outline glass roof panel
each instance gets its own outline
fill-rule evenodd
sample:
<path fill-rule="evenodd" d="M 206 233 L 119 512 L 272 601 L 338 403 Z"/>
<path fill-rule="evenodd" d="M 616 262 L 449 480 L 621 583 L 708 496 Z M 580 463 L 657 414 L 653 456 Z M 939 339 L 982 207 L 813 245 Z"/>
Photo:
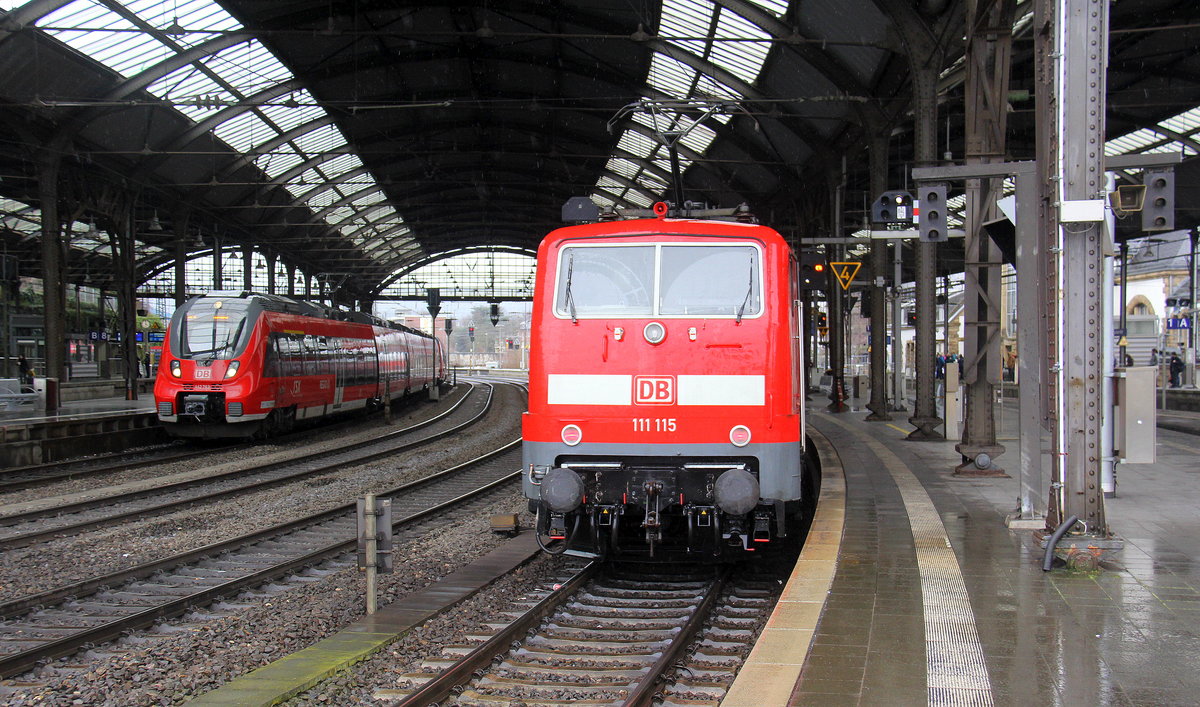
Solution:
<path fill-rule="evenodd" d="M 123 76 L 128 77 L 173 55 L 174 50 L 148 34 L 137 32 L 138 26 L 117 13 L 90 0 L 78 0 L 38 19 L 36 26 L 46 28 L 49 34 L 79 51 L 94 58 Z M 71 28 L 86 28 L 77 31 Z"/>
<path fill-rule="evenodd" d="M 708 36 L 714 10 L 713 3 L 709 0 L 666 0 L 663 5 L 658 34 L 667 38 L 668 43 L 682 48 L 700 57 L 705 56 L 706 37 Z"/>
<path fill-rule="evenodd" d="M 254 147 L 278 135 L 275 129 L 268 125 L 253 111 L 246 111 L 220 124 L 214 128 L 213 133 L 240 153 L 253 151 Z"/>
<path fill-rule="evenodd" d="M 256 157 L 254 161 L 257 166 L 271 177 L 275 177 L 286 172 L 305 161 L 304 157 L 295 152 L 290 146 L 283 145 L 265 154 Z M 306 185 L 293 191 L 293 183 L 289 182 L 288 189 L 293 195 L 298 197 L 310 188 Z"/>
<path fill-rule="evenodd" d="M 752 4 L 756 5 L 778 17 L 783 17 L 787 12 L 789 0 L 747 0 Z"/>
<path fill-rule="evenodd" d="M 620 158 L 614 158 L 609 160 L 606 166 L 606 171 L 615 173 L 631 179 L 634 178 L 640 169 L 638 166 L 628 160 Z"/>
<path fill-rule="evenodd" d="M 721 12 L 715 34 L 715 40 L 711 52 L 711 58 L 714 63 L 727 69 L 746 83 L 752 83 L 756 80 L 770 49 L 770 35 L 741 16 L 726 9 Z M 727 39 L 745 40 L 750 39 L 763 41 L 720 41 Z"/>
<path fill-rule="evenodd" d="M 333 124 L 318 127 L 296 138 L 292 141 L 301 152 L 311 157 L 324 153 L 336 148 L 344 147 L 346 142 L 339 129 Z"/>
<path fill-rule="evenodd" d="M 647 158 L 652 154 L 657 144 L 650 138 L 640 133 L 633 131 L 626 131 L 619 140 L 617 144 L 618 149 L 642 158 Z M 643 115 L 639 113 L 634 115 L 634 119 L 637 120 Z"/>
<path fill-rule="evenodd" d="M 326 115 L 324 110 L 315 104 L 315 100 L 307 90 L 300 90 L 291 94 L 290 98 L 296 101 L 299 105 L 292 107 L 281 105 L 279 99 L 275 104 L 261 106 L 259 110 L 278 127 L 280 131 L 286 132 L 302 124 L 322 118 Z"/>
<path fill-rule="evenodd" d="M 356 155 L 350 154 L 343 154 L 322 164 L 319 169 L 327 178 L 332 179 L 345 173 L 363 166 L 362 162 Z"/>
<path fill-rule="evenodd" d="M 250 96 L 292 78 L 292 73 L 269 51 L 258 40 L 254 39 L 244 43 L 230 47 L 202 62 L 211 69 L 243 96 Z"/>

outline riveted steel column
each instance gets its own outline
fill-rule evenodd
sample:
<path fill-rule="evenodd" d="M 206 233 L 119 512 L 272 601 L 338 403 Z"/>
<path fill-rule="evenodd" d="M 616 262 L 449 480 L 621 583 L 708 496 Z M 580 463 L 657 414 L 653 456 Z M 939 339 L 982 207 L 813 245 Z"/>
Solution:
<path fill-rule="evenodd" d="M 1101 297 L 1112 295 L 1103 291 L 1103 222 L 1058 223 L 1060 250 L 1057 272 L 1059 287 L 1055 313 L 1059 320 L 1058 333 L 1058 428 L 1055 437 L 1056 472 L 1062 487 L 1063 517 L 1076 516 L 1086 524 L 1089 535 L 1108 535 L 1100 476 L 1102 457 L 1106 456 L 1101 437 L 1102 420 L 1109 412 L 1102 409 L 1103 362 Z M 1059 0 L 1057 35 L 1060 68 L 1057 73 L 1060 99 L 1055 136 L 1060 146 L 1058 202 L 1104 199 L 1105 179 L 1103 162 L 1107 49 L 1108 0 Z"/>
<path fill-rule="evenodd" d="M 867 406 L 871 413 L 865 419 L 869 421 L 887 421 L 892 419 L 888 412 L 887 389 L 887 329 L 885 273 L 888 267 L 888 239 L 873 239 L 871 246 L 871 285 L 869 289 L 870 335 L 870 383 L 871 399 Z M 888 135 L 875 134 L 870 140 L 868 151 L 870 182 L 869 194 L 876 197 L 887 189 L 888 147 Z"/>
<path fill-rule="evenodd" d="M 962 439 L 956 448 L 965 461 L 954 470 L 959 475 L 1001 475 L 1005 473 L 994 461 L 1006 448 L 997 443 L 995 427 L 995 386 L 1000 382 L 1001 287 L 1000 252 L 982 226 L 997 216 L 996 199 L 1001 179 L 990 178 L 966 180 L 964 331 L 964 370 L 963 380 L 965 411 Z M 1010 72 L 1011 38 L 1015 0 L 1004 0 L 981 8 L 978 0 L 967 2 L 966 111 L 966 161 L 967 165 L 1000 162 L 1004 160 L 1008 86 Z"/>
<path fill-rule="evenodd" d="M 916 395 L 913 415 L 908 421 L 917 428 L 908 434 L 908 439 L 943 439 L 937 428 L 943 422 L 937 415 L 935 393 L 935 281 L 937 269 L 937 243 L 919 242 L 915 244 L 916 256 L 916 317 L 915 349 Z M 936 161 L 937 83 L 938 69 L 930 57 L 926 64 L 913 67 L 915 122 L 915 162 L 917 166 L 929 166 Z"/>

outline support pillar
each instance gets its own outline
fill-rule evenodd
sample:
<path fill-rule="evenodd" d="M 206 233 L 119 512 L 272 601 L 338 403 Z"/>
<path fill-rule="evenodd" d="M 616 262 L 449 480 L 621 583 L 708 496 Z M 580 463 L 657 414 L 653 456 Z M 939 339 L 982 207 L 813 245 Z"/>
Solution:
<path fill-rule="evenodd" d="M 62 227 L 59 214 L 59 203 L 60 149 L 51 148 L 41 151 L 38 156 L 39 180 L 38 189 L 42 223 L 41 249 L 43 272 L 45 362 L 43 366 L 45 376 L 65 381 L 65 320 L 64 316 L 65 294 L 61 277 L 62 261 Z M 47 403 L 47 410 L 57 409 L 56 400 L 52 409 L 49 399 Z"/>
<path fill-rule="evenodd" d="M 865 419 L 869 421 L 888 421 L 892 419 L 888 412 L 887 387 L 887 330 L 885 274 L 888 266 L 888 239 L 873 239 L 871 246 L 871 285 L 869 289 L 870 345 L 870 385 L 871 397 L 867 407 L 872 412 Z M 887 189 L 888 149 L 888 135 L 876 133 L 871 139 L 868 150 L 870 189 L 870 195 L 878 195 Z"/>
<path fill-rule="evenodd" d="M 243 246 L 243 265 L 242 288 L 245 291 L 253 291 L 253 246 L 248 244 Z"/>
<path fill-rule="evenodd" d="M 999 215 L 996 202 L 1001 182 L 999 178 L 967 179 L 965 233 L 964 353 L 963 388 L 965 410 L 962 440 L 956 447 L 964 462 L 954 469 L 956 475 L 983 476 L 1007 476 L 994 460 L 1006 450 L 996 439 L 995 392 L 1001 380 L 1001 253 L 982 226 Z M 973 165 L 1004 161 L 1011 54 L 1011 37 L 1015 0 L 994 2 L 981 14 L 978 0 L 967 3 L 968 40 L 966 66 L 966 164 Z"/>
<path fill-rule="evenodd" d="M 1106 238 L 1102 221 L 1062 223 L 1057 204 L 1105 198 L 1104 153 L 1108 15 L 1108 0 L 1058 0 L 1052 3 L 1053 53 L 1036 57 L 1043 66 L 1051 67 L 1054 91 L 1059 100 L 1038 107 L 1050 111 L 1037 140 L 1054 144 L 1046 195 L 1057 250 L 1049 272 L 1055 278 L 1051 312 L 1053 320 L 1051 387 L 1054 392 L 1053 484 L 1047 530 L 1073 515 L 1085 524 L 1084 547 L 1094 547 L 1109 537 L 1101 480 L 1101 462 L 1112 451 L 1104 449 L 1101 423 L 1110 412 L 1102 408 L 1102 386 L 1106 385 L 1101 297 L 1113 295 L 1102 291 Z"/>
<path fill-rule="evenodd" d="M 937 243 L 918 241 L 915 245 L 916 255 L 916 319 L 915 350 L 916 396 L 913 415 L 908 420 L 915 428 L 907 437 L 911 440 L 939 440 L 944 438 L 937 429 L 943 422 L 937 415 L 935 392 L 935 282 L 937 270 Z M 911 60 L 915 98 L 914 103 L 915 125 L 915 162 L 917 166 L 929 166 L 936 161 L 937 84 L 938 68 L 931 56 Z"/>

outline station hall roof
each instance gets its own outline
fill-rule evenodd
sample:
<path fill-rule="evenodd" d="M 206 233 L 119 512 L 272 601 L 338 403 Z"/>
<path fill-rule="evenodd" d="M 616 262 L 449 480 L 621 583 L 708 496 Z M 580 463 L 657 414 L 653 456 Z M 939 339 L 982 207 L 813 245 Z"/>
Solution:
<path fill-rule="evenodd" d="M 890 184 L 902 187 L 913 160 L 908 47 L 915 31 L 942 47 L 941 119 L 947 127 L 938 148 L 961 160 L 964 5 L 952 0 L 620 0 L 371 2 L 262 0 L 0 0 L 0 121 L 6 128 L 0 163 L 0 203 L 7 247 L 36 267 L 38 178 L 46 156 L 60 157 L 75 269 L 104 270 L 108 233 L 127 215 L 137 235 L 139 272 L 150 272 L 175 259 L 177 241 L 191 252 L 221 242 L 259 247 L 308 272 L 334 274 L 354 296 L 371 296 L 408 271 L 452 253 L 479 248 L 531 254 L 569 197 L 585 195 L 602 205 L 637 208 L 670 196 L 671 166 L 663 136 L 677 143 L 686 199 L 714 206 L 748 204 L 760 219 L 794 238 L 831 234 L 830 194 L 846 170 L 847 233 L 856 229 L 868 199 L 864 141 L 870 129 L 890 133 Z M 1200 60 L 1193 51 L 1200 28 L 1200 6 L 1190 0 L 1125 0 L 1112 5 L 1108 127 L 1110 152 L 1168 150 L 1195 155 L 1200 124 Z M 1020 93 L 1033 90 L 1031 1 L 1015 2 L 1009 153 L 1014 160 L 1032 157 L 1034 108 Z"/>

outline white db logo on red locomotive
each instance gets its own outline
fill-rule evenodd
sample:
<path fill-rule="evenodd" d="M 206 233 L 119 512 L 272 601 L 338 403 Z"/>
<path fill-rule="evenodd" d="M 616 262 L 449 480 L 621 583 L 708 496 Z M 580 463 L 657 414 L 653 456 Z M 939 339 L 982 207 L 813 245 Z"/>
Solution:
<path fill-rule="evenodd" d="M 212 373 L 211 369 L 196 368 L 194 372 L 195 374 L 195 378 L 200 379 L 202 378 L 209 379 L 212 377 Z"/>
<path fill-rule="evenodd" d="M 668 405 L 675 403 L 675 380 L 673 376 L 652 377 L 648 376 L 634 376 L 634 398 L 635 404 L 646 405 Z"/>

